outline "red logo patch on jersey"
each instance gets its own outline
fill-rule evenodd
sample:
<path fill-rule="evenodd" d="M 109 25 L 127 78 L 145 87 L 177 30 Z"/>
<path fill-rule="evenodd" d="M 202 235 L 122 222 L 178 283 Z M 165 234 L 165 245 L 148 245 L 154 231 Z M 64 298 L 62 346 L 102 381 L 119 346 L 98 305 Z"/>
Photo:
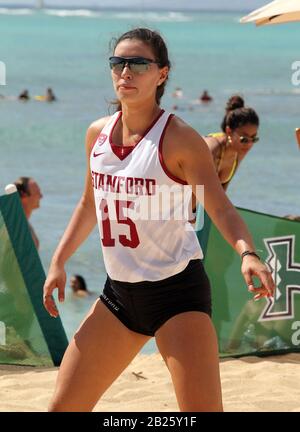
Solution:
<path fill-rule="evenodd" d="M 108 135 L 104 134 L 101 133 L 98 138 L 97 145 L 98 143 L 98 147 L 99 146 L 103 145 L 107 138 L 107 136 Z"/>

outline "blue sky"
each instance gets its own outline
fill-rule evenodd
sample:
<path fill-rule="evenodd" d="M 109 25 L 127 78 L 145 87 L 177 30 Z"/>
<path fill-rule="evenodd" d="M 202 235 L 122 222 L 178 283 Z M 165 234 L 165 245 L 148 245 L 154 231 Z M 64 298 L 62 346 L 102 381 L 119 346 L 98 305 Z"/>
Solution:
<path fill-rule="evenodd" d="M 266 0 L 228 0 L 230 1 L 222 0 L 45 0 L 45 5 L 53 7 L 57 6 L 61 7 L 65 6 L 72 7 L 72 6 L 76 7 L 80 6 L 87 7 L 93 6 L 95 7 L 99 6 L 106 7 L 124 7 L 147 8 L 151 9 L 151 7 L 157 8 L 176 9 L 199 9 L 242 10 L 253 10 L 269 2 Z M 35 0 L 0 0 L 0 5 L 35 5 Z"/>

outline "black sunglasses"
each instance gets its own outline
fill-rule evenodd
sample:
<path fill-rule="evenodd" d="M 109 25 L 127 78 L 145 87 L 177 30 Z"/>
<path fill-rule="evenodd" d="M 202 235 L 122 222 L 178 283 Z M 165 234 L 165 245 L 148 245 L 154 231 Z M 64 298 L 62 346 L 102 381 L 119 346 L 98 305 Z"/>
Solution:
<path fill-rule="evenodd" d="M 110 67 L 113 71 L 118 72 L 122 72 L 126 65 L 128 65 L 129 69 L 134 73 L 144 73 L 149 69 L 149 65 L 152 63 L 159 64 L 156 61 L 142 57 L 137 57 L 127 58 L 115 56 L 113 56 L 109 58 L 109 61 Z"/>
<path fill-rule="evenodd" d="M 255 143 L 259 141 L 259 137 L 257 136 L 251 137 L 253 138 L 243 137 L 245 136 L 240 136 L 240 142 L 243 144 L 248 144 L 250 142 Z"/>

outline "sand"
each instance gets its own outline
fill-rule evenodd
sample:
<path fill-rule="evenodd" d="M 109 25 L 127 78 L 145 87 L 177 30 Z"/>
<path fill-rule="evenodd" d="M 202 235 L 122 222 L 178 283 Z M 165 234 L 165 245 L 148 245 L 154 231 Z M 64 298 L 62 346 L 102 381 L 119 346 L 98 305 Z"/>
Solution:
<path fill-rule="evenodd" d="M 289 354 L 262 358 L 252 357 L 221 360 L 220 364 L 224 407 L 225 411 L 239 412 L 282 411 L 287 412 L 300 411 L 300 354 Z M 93 411 L 114 412 L 133 412 L 178 411 L 177 405 L 169 373 L 159 354 L 145 355 L 140 354 L 134 360 L 106 393 Z M 0 411 L 46 411 L 48 403 L 53 392 L 58 368 L 49 369 L 28 367 L 0 365 Z"/>

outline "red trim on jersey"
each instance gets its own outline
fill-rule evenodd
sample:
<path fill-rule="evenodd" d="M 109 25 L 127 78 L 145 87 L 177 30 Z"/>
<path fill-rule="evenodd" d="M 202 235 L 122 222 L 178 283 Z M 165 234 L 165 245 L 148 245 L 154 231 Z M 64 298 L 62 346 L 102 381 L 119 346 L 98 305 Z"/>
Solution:
<path fill-rule="evenodd" d="M 159 144 L 159 151 L 158 149 L 159 155 L 159 159 L 162 167 L 166 175 L 170 178 L 176 182 L 181 184 L 185 185 L 189 184 L 187 182 L 173 175 L 168 169 L 163 159 L 163 151 L 162 153 L 163 145 L 163 140 L 168 126 L 174 114 L 171 114 L 168 119 L 164 128 L 163 132 L 162 132 Z"/>
<path fill-rule="evenodd" d="M 113 152 L 117 155 L 118 158 L 122 160 L 124 159 L 131 153 L 135 146 L 119 146 L 111 143 L 111 147 Z"/>
<path fill-rule="evenodd" d="M 140 139 L 135 145 L 131 146 L 120 146 L 112 143 L 112 137 L 113 131 L 116 125 L 122 114 L 121 110 L 111 130 L 109 137 L 109 141 L 113 152 L 120 160 L 124 160 L 145 137 L 149 132 L 155 125 L 163 114 L 164 110 L 162 109 L 159 114 L 152 123 L 146 130 L 143 134 L 143 135 Z"/>

